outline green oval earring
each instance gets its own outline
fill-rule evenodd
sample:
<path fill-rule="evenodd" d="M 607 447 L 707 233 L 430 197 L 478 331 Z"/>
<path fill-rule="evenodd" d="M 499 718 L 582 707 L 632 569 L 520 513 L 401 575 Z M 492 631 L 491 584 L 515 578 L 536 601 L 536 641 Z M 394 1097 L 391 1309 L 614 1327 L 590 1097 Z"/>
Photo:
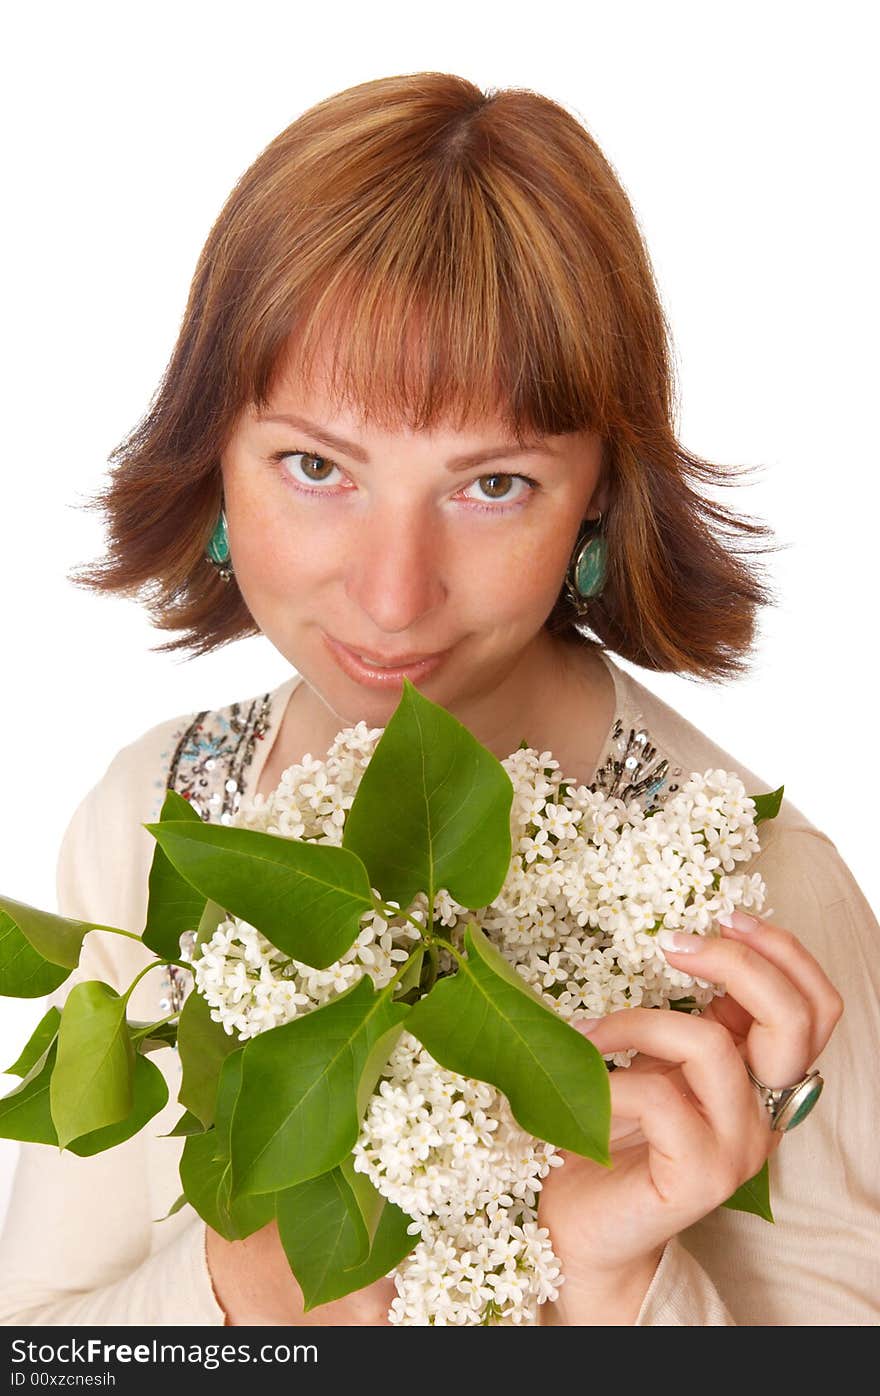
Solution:
<path fill-rule="evenodd" d="M 607 567 L 607 541 L 601 530 L 601 511 L 598 518 L 590 521 L 593 530 L 586 539 L 580 539 L 576 547 L 572 563 L 566 578 L 566 586 L 569 596 L 579 611 L 584 611 L 583 602 L 599 595 L 603 590 Z"/>
<path fill-rule="evenodd" d="M 232 574 L 232 568 L 229 562 L 230 553 L 225 512 L 222 508 L 218 521 L 207 548 L 206 556 L 217 569 L 222 581 L 228 581 Z"/>

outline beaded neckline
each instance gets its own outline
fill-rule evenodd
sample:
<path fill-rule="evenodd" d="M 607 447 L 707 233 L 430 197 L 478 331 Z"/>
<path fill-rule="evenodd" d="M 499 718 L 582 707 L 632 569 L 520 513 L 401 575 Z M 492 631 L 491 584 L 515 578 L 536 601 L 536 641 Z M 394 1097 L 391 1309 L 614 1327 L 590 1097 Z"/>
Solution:
<path fill-rule="evenodd" d="M 199 712 L 179 734 L 168 769 L 166 788 L 173 789 L 187 800 L 204 821 L 232 824 L 248 784 L 249 769 L 253 763 L 258 743 L 263 742 L 272 724 L 274 693 L 267 693 L 247 701 L 236 702 L 217 710 Z"/>
<path fill-rule="evenodd" d="M 261 773 L 268 750 L 260 751 L 260 745 L 282 720 L 289 696 L 299 680 L 298 675 L 269 692 L 213 711 L 203 710 L 184 722 L 173 735 L 169 749 L 163 754 L 168 763 L 163 788 L 172 789 L 188 800 L 203 820 L 232 824 L 243 797 L 252 789 Z M 646 805 L 660 804 L 680 787 L 674 780 L 681 775 L 681 767 L 671 768 L 669 759 L 658 747 L 637 711 L 633 711 L 625 674 L 602 655 L 615 684 L 616 714 L 590 787 L 627 802 L 634 799 Z"/>

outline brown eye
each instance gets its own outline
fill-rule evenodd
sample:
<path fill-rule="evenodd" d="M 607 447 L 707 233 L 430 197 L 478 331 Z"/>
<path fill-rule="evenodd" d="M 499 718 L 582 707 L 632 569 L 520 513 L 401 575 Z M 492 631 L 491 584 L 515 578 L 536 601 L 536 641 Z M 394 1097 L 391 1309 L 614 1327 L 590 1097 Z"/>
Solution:
<path fill-rule="evenodd" d="M 335 468 L 332 463 L 317 455 L 303 452 L 291 453 L 299 455 L 302 459 L 301 469 L 304 476 L 308 479 L 319 481 L 326 479 L 329 473 Z"/>
<path fill-rule="evenodd" d="M 272 458 L 282 469 L 289 482 L 295 486 L 324 483 L 330 479 L 333 471 L 339 470 L 335 463 L 316 454 L 302 450 L 275 451 Z"/>
<path fill-rule="evenodd" d="M 468 491 L 480 490 L 480 495 L 470 494 L 469 502 L 487 513 L 501 514 L 526 503 L 528 496 L 539 489 L 538 482 L 528 476 L 506 473 L 494 473 L 477 478 L 466 487 Z"/>
<path fill-rule="evenodd" d="M 515 477 L 509 474 L 495 474 L 481 477 L 479 483 L 488 498 L 504 498 L 509 492 L 511 483 Z M 487 489 L 485 482 L 490 482 Z"/>

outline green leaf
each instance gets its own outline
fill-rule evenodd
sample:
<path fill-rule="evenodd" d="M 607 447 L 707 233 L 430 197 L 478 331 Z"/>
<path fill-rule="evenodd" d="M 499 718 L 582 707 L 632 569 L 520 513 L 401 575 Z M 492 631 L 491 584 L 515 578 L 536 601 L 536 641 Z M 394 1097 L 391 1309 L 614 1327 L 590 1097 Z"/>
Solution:
<path fill-rule="evenodd" d="M 409 1006 L 392 1002 L 390 986 L 377 993 L 366 973 L 351 989 L 319 1008 L 250 1039 L 242 1050 L 243 1064 L 241 1089 L 231 1122 L 232 1197 L 247 1193 L 273 1192 L 328 1172 L 350 1153 L 359 1134 L 358 1091 L 376 1042 L 402 1023 L 410 1011 Z M 221 1103 L 218 1097 L 217 1122 L 221 1123 Z"/>
<path fill-rule="evenodd" d="M 776 791 L 751 797 L 755 803 L 755 824 L 757 825 L 765 820 L 774 818 L 778 815 L 784 793 L 784 785 L 779 787 Z"/>
<path fill-rule="evenodd" d="M 766 1159 L 764 1164 L 757 1174 L 740 1186 L 732 1196 L 721 1205 L 733 1209 L 755 1214 L 769 1222 L 774 1222 L 770 1201 L 769 1180 L 769 1165 Z"/>
<path fill-rule="evenodd" d="M 433 893 L 443 887 L 463 906 L 478 908 L 489 904 L 501 889 L 509 869 L 511 853 L 510 812 L 514 788 L 503 766 L 453 715 L 421 695 L 408 679 L 404 679 L 402 698 L 387 725 L 362 776 L 344 827 L 343 846 L 357 853 L 367 867 L 372 885 L 380 890 L 383 897 L 407 908 L 419 892 Z"/>
<path fill-rule="evenodd" d="M 221 1069 L 226 1058 L 241 1047 L 241 1041 L 235 1033 L 227 1034 L 223 1026 L 212 1019 L 210 1006 L 203 995 L 194 990 L 186 996 L 179 1018 L 177 1039 L 182 1071 L 182 1082 L 178 1097 L 179 1101 L 207 1127 L 213 1124 L 218 1083 Z"/>
<path fill-rule="evenodd" d="M 338 961 L 355 940 L 363 913 L 375 905 L 366 869 L 353 852 L 336 846 L 312 844 L 255 830 L 200 822 L 171 821 L 143 826 L 153 833 L 179 871 L 199 890 L 260 931 L 279 949 L 311 966 L 324 969 Z"/>
<path fill-rule="evenodd" d="M 338 1166 L 350 1189 L 352 1205 L 356 1207 L 365 1230 L 366 1242 L 363 1256 L 358 1257 L 358 1261 L 366 1259 L 381 1217 L 385 1200 L 377 1191 L 366 1174 L 355 1171 L 353 1154 L 348 1154 Z M 357 1090 L 357 1112 L 358 1122 L 363 1120 L 371 1096 L 403 1029 L 403 1023 L 398 1023 L 376 1039 L 365 1060 Z M 416 957 L 420 962 L 423 955 L 420 951 Z"/>
<path fill-rule="evenodd" d="M 52 1117 L 62 1149 L 76 1139 L 97 1129 L 125 1120 L 132 1110 L 135 1053 L 125 1016 L 127 1001 L 108 985 L 99 981 L 87 981 L 74 986 L 63 1005 L 58 1036 L 58 1057 L 51 1084 L 50 1099 Z"/>
<path fill-rule="evenodd" d="M 359 1121 L 363 1119 L 368 1102 L 374 1091 L 378 1080 L 391 1054 L 403 1028 L 402 1019 L 375 1039 L 364 1060 L 357 1088 L 357 1115 Z M 405 1013 L 409 1006 L 403 1005 Z"/>
<path fill-rule="evenodd" d="M 156 1022 L 129 1020 L 129 1027 L 136 1050 L 142 1053 L 149 1053 L 165 1047 L 176 1045 L 177 1037 L 177 1024 L 173 1022 Z M 144 1033 L 145 1028 L 150 1030 Z M 139 1036 L 140 1032 L 145 1035 Z"/>
<path fill-rule="evenodd" d="M 369 1255 L 360 1264 L 345 1271 L 345 1294 L 363 1288 L 384 1277 L 411 1253 L 421 1238 L 419 1233 L 408 1234 L 407 1229 L 414 1220 L 392 1201 L 385 1200 L 382 1209 Z"/>
<path fill-rule="evenodd" d="M 57 1007 L 49 1008 L 34 1030 L 30 1038 L 15 1063 L 6 1069 L 6 1074 L 16 1075 L 22 1078 L 26 1077 L 38 1060 L 45 1054 L 57 1035 L 60 1013 Z"/>
<path fill-rule="evenodd" d="M 221 1210 L 218 1200 L 218 1192 L 221 1180 L 228 1166 L 226 1159 L 215 1157 L 217 1130 L 213 1127 L 206 1132 L 187 1136 L 180 1159 L 179 1172 L 186 1199 L 202 1219 L 228 1240 L 241 1239 L 238 1226 L 233 1224 L 226 1210 Z M 265 1220 L 271 1220 L 271 1213 Z"/>
<path fill-rule="evenodd" d="M 406 1027 L 441 1065 L 466 1076 L 493 1083 L 504 1093 L 519 1124 L 538 1139 L 609 1165 L 610 1095 L 607 1067 L 594 1045 L 543 1003 L 473 921 L 465 932 L 466 958 L 455 974 L 438 980 L 433 989 L 412 1008 Z"/>
<path fill-rule="evenodd" d="M 398 982 L 395 993 L 398 1000 L 403 1000 L 407 994 L 414 994 L 413 1002 L 419 997 L 419 988 L 425 951 L 425 946 L 422 944 L 414 949 L 406 969 Z"/>
<path fill-rule="evenodd" d="M 53 1040 L 49 1048 L 35 1063 L 20 1085 L 0 1100 L 0 1137 L 19 1141 L 57 1145 L 57 1135 L 52 1119 L 49 1104 L 49 1089 L 56 1058 L 57 1040 Z"/>
<path fill-rule="evenodd" d="M 93 928 L 93 924 L 63 917 L 43 911 L 8 897 L 0 897 L 0 915 L 5 914 L 41 957 L 57 967 L 63 967 L 70 971 L 78 965 L 84 936 Z"/>
<path fill-rule="evenodd" d="M 176 1214 L 187 1203 L 187 1199 L 185 1193 L 181 1193 L 164 1216 L 153 1220 L 155 1225 L 165 1220 Z"/>
<path fill-rule="evenodd" d="M 34 911 L 9 898 L 0 898 L 0 996 L 24 998 L 41 998 L 52 992 L 68 978 L 72 968 L 50 961 L 36 949 L 22 929 L 23 911 Z M 82 927 L 82 937 L 89 928 Z"/>
<path fill-rule="evenodd" d="M 176 960 L 180 958 L 180 935 L 186 931 L 196 929 L 205 907 L 205 898 L 180 873 L 159 845 L 154 849 L 148 885 L 148 905 L 146 925 L 142 937 L 144 944 L 162 958 Z M 175 791 L 168 789 L 160 814 L 160 821 L 193 821 L 198 824 L 204 823 L 190 803 Z"/>
<path fill-rule="evenodd" d="M 227 910 L 209 898 L 206 902 L 202 915 L 197 928 L 193 951 L 193 958 L 195 958 L 196 952 L 203 944 L 210 940 L 220 924 L 228 918 Z"/>
<path fill-rule="evenodd" d="M 199 1118 L 185 1110 L 172 1129 L 165 1135 L 160 1137 L 187 1137 L 191 1135 L 204 1133 L 206 1127 Z"/>
<path fill-rule="evenodd" d="M 227 1239 L 237 1239 L 264 1224 L 274 1216 L 274 1194 L 270 1194 L 271 1202 L 264 1196 L 255 1199 L 250 1197 L 232 1200 L 231 1181 L 232 1158 L 231 1124 L 241 1089 L 244 1063 L 243 1048 L 229 1055 L 222 1064 L 217 1090 L 216 1108 L 218 1117 L 214 1133 L 214 1161 L 221 1165 L 217 1189 L 217 1201 L 218 1213 L 226 1228 Z"/>
<path fill-rule="evenodd" d="M 341 1168 L 337 1166 L 326 1173 L 279 1192 L 276 1197 L 276 1214 L 281 1242 L 303 1294 L 305 1311 L 350 1292 L 341 1276 L 346 1267 L 361 1263 L 369 1253 L 369 1239 L 360 1213 Z"/>
<path fill-rule="evenodd" d="M 220 1123 L 203 1133 L 188 1135 L 182 1152 L 179 1170 L 186 1197 L 200 1217 L 228 1240 L 243 1239 L 271 1221 L 275 1211 L 275 1196 L 272 1192 L 230 1200 L 230 1148 L 229 1125 L 241 1087 L 242 1058 L 243 1052 L 241 1048 L 224 1061 L 218 1085 L 217 1105 L 222 1117 Z"/>
<path fill-rule="evenodd" d="M 20 1086 L 0 1100 L 0 1137 L 57 1146 L 59 1141 L 50 1106 L 50 1094 L 53 1074 L 57 1072 L 57 1040 L 53 1040 L 48 1050 L 35 1065 Z M 125 1119 L 80 1136 L 67 1146 L 72 1153 L 82 1157 L 91 1156 L 116 1146 L 134 1135 L 167 1104 L 168 1089 L 162 1072 L 148 1058 L 137 1056 L 134 1067 L 132 1108 Z"/>
<path fill-rule="evenodd" d="M 132 1084 L 132 1107 L 126 1118 L 79 1136 L 67 1146 L 71 1152 L 82 1157 L 87 1157 L 112 1148 L 130 1138 L 141 1130 L 149 1121 L 163 1109 L 168 1100 L 168 1087 L 162 1071 L 147 1057 L 137 1053 L 135 1060 Z"/>
<path fill-rule="evenodd" d="M 353 1263 L 350 1258 L 363 1249 L 364 1235 L 352 1210 L 352 1194 L 340 1166 L 278 1193 L 276 1213 L 280 1238 L 292 1270 L 303 1293 L 305 1312 L 364 1288 L 385 1276 L 413 1250 L 420 1238 L 406 1233 L 412 1219 L 393 1203 L 383 1199 L 373 1242 L 362 1260 Z"/>
<path fill-rule="evenodd" d="M 372 1245 L 386 1199 L 376 1189 L 367 1174 L 357 1171 L 354 1167 L 354 1155 L 349 1153 L 337 1167 L 349 1190 L 350 1205 L 358 1227 L 362 1227 L 363 1243 L 362 1252 L 352 1260 L 351 1264 L 358 1264 L 366 1258 Z"/>

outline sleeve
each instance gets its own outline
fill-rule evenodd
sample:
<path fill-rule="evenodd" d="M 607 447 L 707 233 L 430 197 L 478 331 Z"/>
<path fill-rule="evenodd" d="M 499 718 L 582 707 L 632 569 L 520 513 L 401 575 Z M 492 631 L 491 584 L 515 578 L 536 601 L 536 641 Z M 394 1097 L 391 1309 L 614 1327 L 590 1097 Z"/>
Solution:
<path fill-rule="evenodd" d="M 767 886 L 766 918 L 793 933 L 820 964 L 843 998 L 845 1012 L 817 1062 L 825 1082 L 822 1095 L 807 1120 L 784 1136 L 770 1163 L 770 1192 L 774 1223 L 723 1207 L 678 1236 L 676 1249 L 686 1251 L 697 1269 L 674 1255 L 663 1258 L 638 1320 L 644 1324 L 675 1322 L 702 1325 L 707 1283 L 712 1283 L 736 1326 L 877 1325 L 880 1320 L 877 1258 L 880 1253 L 880 1172 L 876 1164 L 876 1122 L 880 1114 L 880 1076 L 872 1067 L 880 1034 L 880 926 L 856 880 L 834 843 L 815 826 L 771 828 L 761 853 L 747 871 L 760 873 Z"/>
<path fill-rule="evenodd" d="M 735 1321 L 727 1309 L 711 1279 L 694 1258 L 676 1238 L 672 1238 L 667 1244 L 635 1322 L 635 1326 L 735 1326 Z"/>
<path fill-rule="evenodd" d="M 177 1140 L 162 1138 L 180 1114 L 177 1052 L 165 1048 L 153 1056 L 169 1083 L 169 1103 L 146 1128 L 122 1145 L 87 1159 L 37 1144 L 22 1144 L 0 1251 L 0 1323 L 7 1325 L 224 1325 L 225 1315 L 214 1295 L 205 1254 L 206 1226 L 188 1204 L 173 1216 L 165 1216 L 180 1191 Z M 158 756 L 167 733 L 159 727 L 120 752 L 74 812 L 60 846 L 56 877 L 58 913 L 141 933 L 144 926 L 154 839 L 140 825 L 158 816 L 153 809 Z M 88 932 L 79 967 L 48 1001 L 60 1006 L 75 983 L 96 977 L 124 989 L 151 957 L 140 943 L 104 932 Z M 157 1018 L 160 970 L 139 982 L 131 999 L 132 1017 Z"/>

